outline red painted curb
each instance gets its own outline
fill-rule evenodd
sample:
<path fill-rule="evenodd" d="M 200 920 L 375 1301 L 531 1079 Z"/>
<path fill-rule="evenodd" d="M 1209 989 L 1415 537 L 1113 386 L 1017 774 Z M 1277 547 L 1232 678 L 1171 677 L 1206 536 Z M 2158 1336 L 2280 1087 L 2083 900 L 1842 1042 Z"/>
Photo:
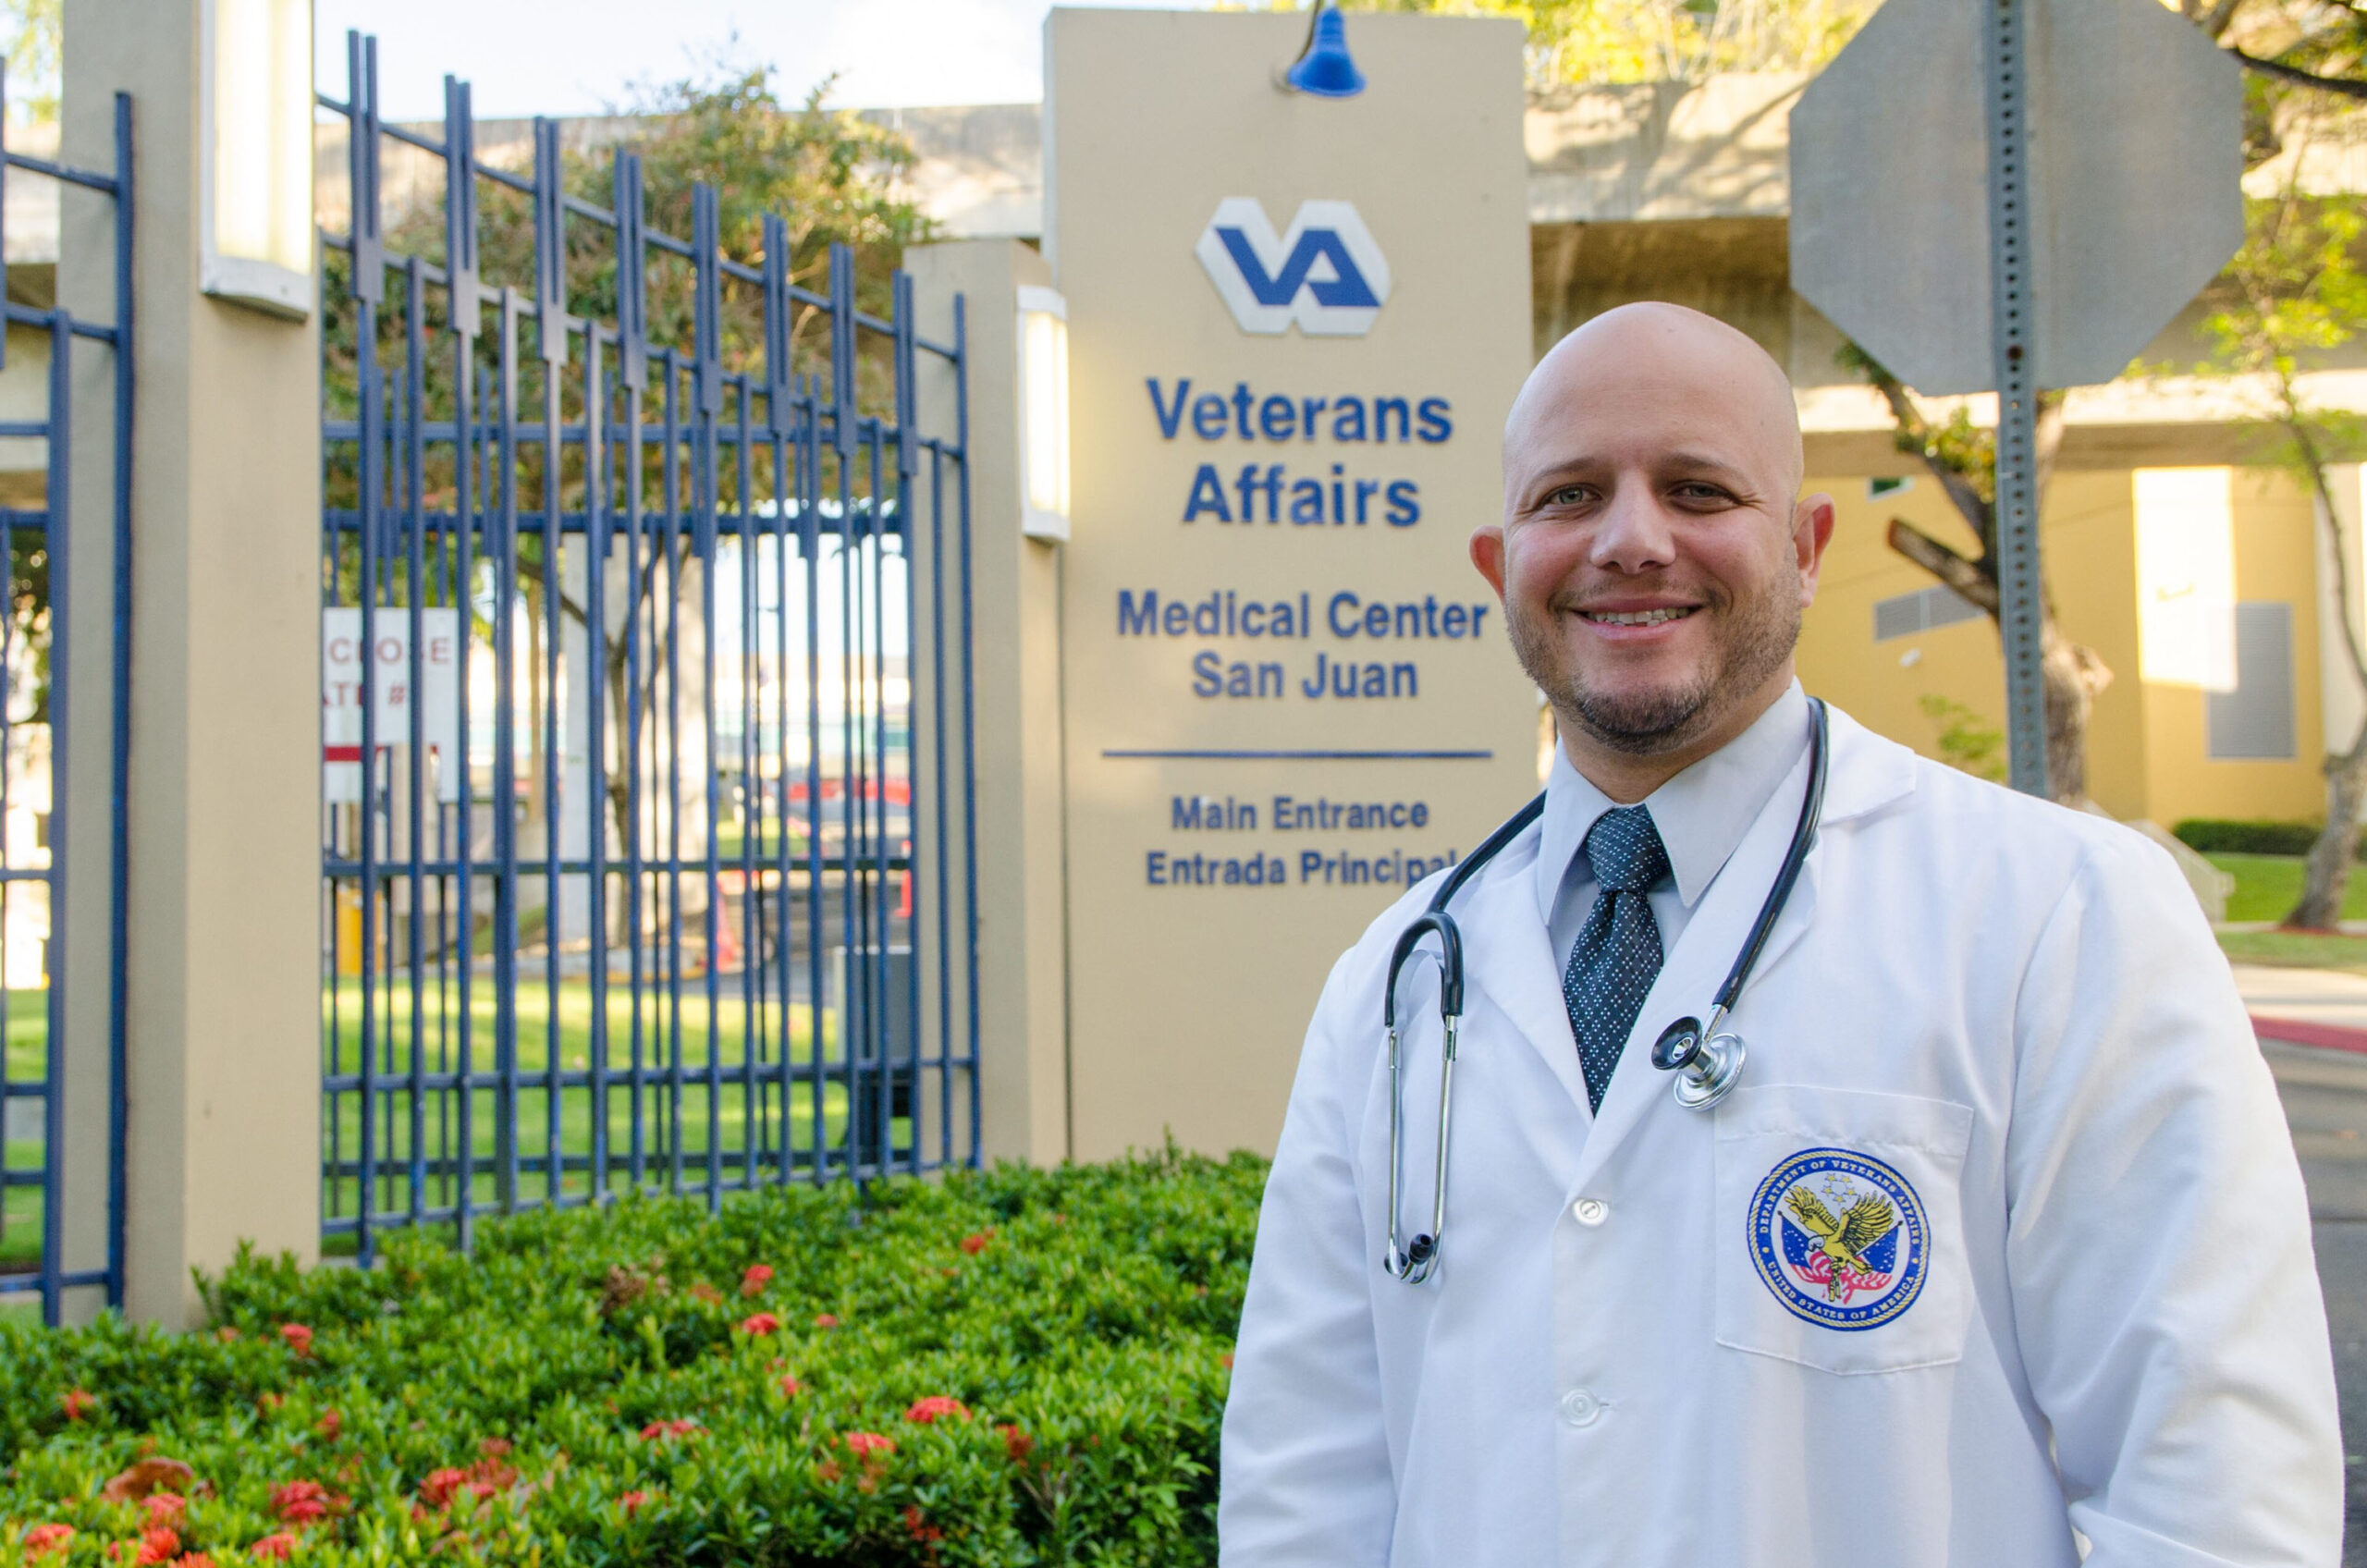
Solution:
<path fill-rule="evenodd" d="M 2257 1037 L 2312 1047 L 2367 1054 L 2367 1028 L 2362 1028 L 2251 1015 L 2251 1021 Z"/>

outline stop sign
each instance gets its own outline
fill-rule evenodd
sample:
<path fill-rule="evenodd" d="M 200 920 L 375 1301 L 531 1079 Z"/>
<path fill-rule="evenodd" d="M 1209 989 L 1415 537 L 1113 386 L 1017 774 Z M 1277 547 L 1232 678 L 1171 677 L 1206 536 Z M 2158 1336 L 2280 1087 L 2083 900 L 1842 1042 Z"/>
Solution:
<path fill-rule="evenodd" d="M 2158 0 L 2027 0 L 2030 341 L 2036 386 L 2054 388 L 2110 381 L 2212 279 L 2242 240 L 2240 67 Z M 1901 380 L 1924 394 L 1963 393 L 1993 388 L 1984 8 L 1970 0 L 1890 0 L 1803 93 L 1790 117 L 1791 286 Z"/>

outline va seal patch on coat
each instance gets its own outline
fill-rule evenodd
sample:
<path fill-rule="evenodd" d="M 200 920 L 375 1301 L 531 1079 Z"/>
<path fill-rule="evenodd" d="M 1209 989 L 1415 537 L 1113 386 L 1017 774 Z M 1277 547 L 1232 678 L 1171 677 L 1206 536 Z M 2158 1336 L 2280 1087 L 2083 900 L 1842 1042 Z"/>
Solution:
<path fill-rule="evenodd" d="M 1910 1308 L 1924 1282 L 1929 1244 L 1925 1217 L 1917 1194 L 1904 1177 L 1888 1164 L 1858 1152 L 1827 1147 L 1800 1151 L 1778 1164 L 1759 1185 L 1748 1209 L 1749 1236 L 1760 1277 L 1788 1311 L 1810 1322 L 1840 1330 L 1864 1330 L 1893 1320 Z"/>

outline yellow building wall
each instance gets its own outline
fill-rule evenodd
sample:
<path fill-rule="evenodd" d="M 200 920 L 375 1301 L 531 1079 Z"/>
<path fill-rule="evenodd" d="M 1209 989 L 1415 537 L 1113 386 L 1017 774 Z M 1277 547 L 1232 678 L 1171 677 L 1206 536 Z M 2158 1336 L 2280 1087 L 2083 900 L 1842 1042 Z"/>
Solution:
<path fill-rule="evenodd" d="M 2233 492 L 2237 599 L 2280 600 L 2291 605 L 2295 757 L 2277 760 L 2218 760 L 2208 757 L 2202 691 L 2141 680 L 2133 473 L 2119 470 L 2058 472 L 2042 517 L 2042 557 L 2063 632 L 2096 652 L 2115 678 L 2097 699 L 2089 733 L 2089 794 L 2115 817 L 2171 823 L 2190 816 L 2305 819 L 2324 813 L 2317 602 L 2312 516 L 2306 497 L 2281 474 L 2237 470 Z M 1993 771 L 2003 777 L 2005 715 L 2002 664 L 1994 625 L 1984 616 L 1883 642 L 1874 640 L 1876 603 L 1932 586 L 1934 580 L 1887 546 L 1887 525 L 1895 517 L 1968 554 L 1976 539 L 1929 476 L 1917 476 L 1907 488 L 1872 496 L 1866 476 L 1820 476 L 1808 484 L 1834 496 L 1837 519 L 1816 603 L 1805 615 L 1798 662 L 1804 684 L 1876 730 L 1937 760 L 1948 715 L 1926 712 L 1927 700 L 1945 701 L 2001 736 Z"/>
<path fill-rule="evenodd" d="M 2324 814 L 2319 612 L 2312 513 L 2306 495 L 2286 476 L 2272 470 L 2237 470 L 2233 487 L 2236 582 L 2238 602 L 2282 601 L 2291 605 L 2296 754 L 2291 760 L 2219 760 L 2207 757 L 2204 692 L 2192 687 L 2149 684 L 2144 688 L 2146 756 L 2153 789 L 2153 816 L 2165 825 L 2198 816 L 2293 820 L 2322 819 Z"/>

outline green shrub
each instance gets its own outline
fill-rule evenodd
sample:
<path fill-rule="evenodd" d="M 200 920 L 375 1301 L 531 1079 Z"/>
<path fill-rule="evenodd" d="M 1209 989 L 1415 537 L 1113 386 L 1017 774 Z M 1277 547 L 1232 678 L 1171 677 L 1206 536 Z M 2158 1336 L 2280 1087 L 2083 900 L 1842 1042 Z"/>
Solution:
<path fill-rule="evenodd" d="M 2321 823 L 2192 818 L 2179 821 L 2172 830 L 2175 837 L 2197 851 L 2298 856 L 2308 854 L 2323 827 Z M 2363 839 L 2354 858 L 2367 859 L 2367 839 Z"/>
<path fill-rule="evenodd" d="M 44 1564 L 131 1562 L 153 1509 L 175 1538 L 153 1549 L 244 1563 L 275 1533 L 293 1537 L 295 1564 L 391 1563 L 1108 1564 L 1213 1562 L 1217 1433 L 1265 1167 L 1248 1155 L 1220 1163 L 1169 1153 L 1112 1165 L 957 1175 L 946 1181 L 766 1192 L 721 1208 L 656 1199 L 485 1224 L 470 1256 L 421 1235 L 397 1235 L 371 1270 L 245 1257 L 204 1289 L 207 1330 L 178 1336 L 106 1321 L 72 1330 L 0 1324 L 0 1563 L 16 1560 L 34 1526 L 64 1524 L 78 1533 Z M 184 1505 L 103 1497 L 140 1487 L 141 1460 L 185 1463 L 162 1482 Z"/>

